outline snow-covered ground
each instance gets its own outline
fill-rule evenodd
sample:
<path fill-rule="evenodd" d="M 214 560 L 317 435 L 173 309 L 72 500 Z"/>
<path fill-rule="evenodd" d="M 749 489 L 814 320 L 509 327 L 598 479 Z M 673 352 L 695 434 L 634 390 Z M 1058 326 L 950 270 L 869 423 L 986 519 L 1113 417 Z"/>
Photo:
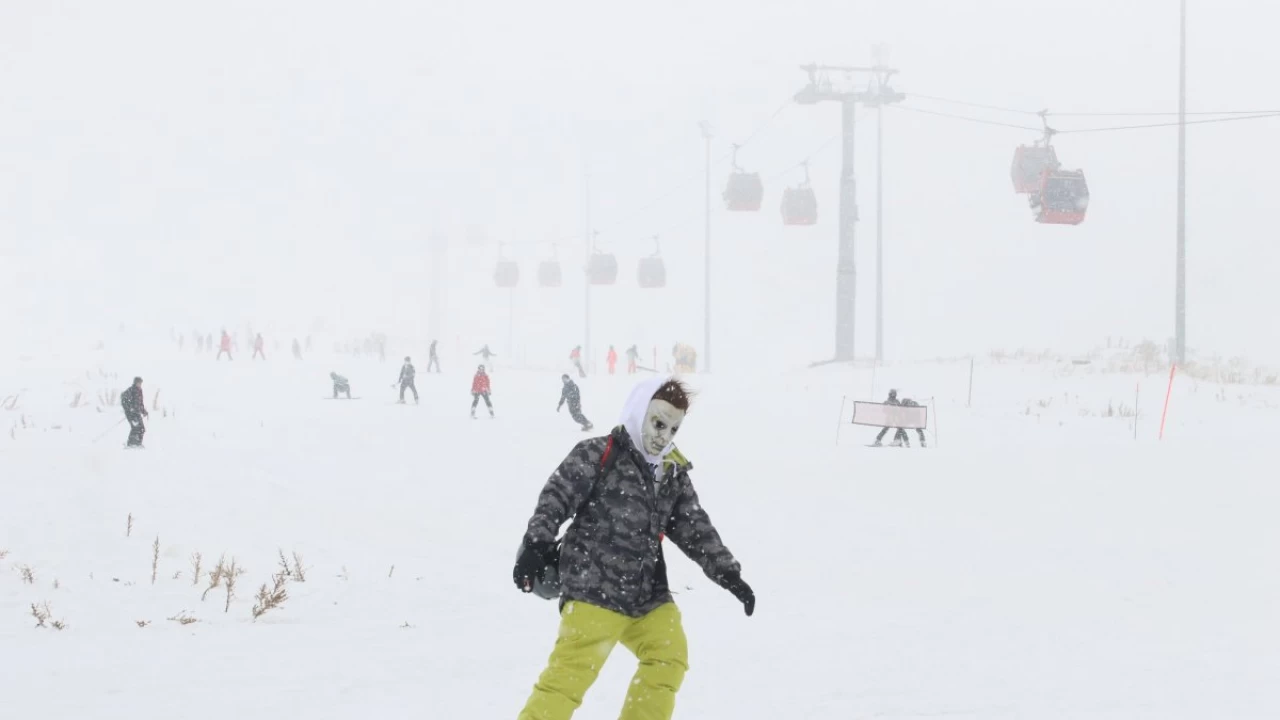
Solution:
<path fill-rule="evenodd" d="M 677 553 L 668 554 L 691 645 L 691 670 L 678 700 L 677 717 L 747 720 L 789 718 L 1280 718 L 1280 487 L 1275 474 L 1280 395 L 1275 389 L 1176 381 L 1163 442 L 1157 438 L 1168 373 L 1110 376 L 1083 366 L 977 365 L 970 408 L 968 362 L 693 376 L 699 394 L 680 438 L 702 498 L 759 597 L 753 618 Z M 470 364 L 429 375 L 418 359 L 420 406 L 394 404 L 397 363 L 316 357 L 216 363 L 188 351 L 151 347 L 14 361 L 0 368 L 0 400 L 21 392 L 0 423 L 0 717 L 95 718 L 514 718 L 556 636 L 555 604 L 518 593 L 509 580 L 517 545 L 542 482 L 581 433 L 565 413 L 556 415 L 560 373 L 497 367 L 492 377 L 498 419 L 468 419 Z M 888 386 L 932 403 L 938 433 L 927 450 L 868 449 L 873 430 L 837 424 L 843 397 L 879 400 Z M 586 720 L 616 718 L 635 661 L 619 647 L 577 717 Z M 126 452 L 115 393 L 143 371 L 151 415 L 146 451 Z M 616 418 L 631 382 L 624 376 L 582 380 L 586 413 L 603 433 Z M 297 552 L 307 579 L 289 579 L 284 605 L 253 620 L 254 592 Z M 225 587 L 206 592 L 207 573 L 221 555 L 244 570 L 228 608 Z M 349 375 L 359 401 L 328 401 L 330 369 Z M 50 618 L 39 629 L 31 608 L 46 603 Z M 202 554 L 202 577 L 193 577 L 192 554 Z"/>

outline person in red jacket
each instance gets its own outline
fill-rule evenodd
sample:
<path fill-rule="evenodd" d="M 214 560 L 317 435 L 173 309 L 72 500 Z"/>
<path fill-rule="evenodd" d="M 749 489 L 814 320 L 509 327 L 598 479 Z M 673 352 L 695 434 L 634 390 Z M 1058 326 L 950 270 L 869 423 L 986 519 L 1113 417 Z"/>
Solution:
<path fill-rule="evenodd" d="M 473 401 L 471 407 L 471 418 L 475 419 L 475 412 L 480 399 L 483 398 L 491 417 L 495 417 L 493 408 L 490 398 L 490 393 L 491 389 L 489 377 L 485 371 L 485 365 L 479 365 L 476 373 L 474 376 L 471 390 L 473 397 Z"/>
<path fill-rule="evenodd" d="M 618 358 L 617 352 L 611 344 L 607 354 L 607 365 L 609 375 L 614 375 Z"/>
<path fill-rule="evenodd" d="M 580 345 L 572 350 L 569 357 L 579 374 L 579 378 L 586 378 L 586 373 L 582 358 L 582 349 Z"/>
<path fill-rule="evenodd" d="M 232 353 L 232 339 L 224 328 L 222 331 L 220 342 L 220 348 L 215 360 L 220 360 L 221 356 L 225 353 L 229 360 L 233 360 Z"/>

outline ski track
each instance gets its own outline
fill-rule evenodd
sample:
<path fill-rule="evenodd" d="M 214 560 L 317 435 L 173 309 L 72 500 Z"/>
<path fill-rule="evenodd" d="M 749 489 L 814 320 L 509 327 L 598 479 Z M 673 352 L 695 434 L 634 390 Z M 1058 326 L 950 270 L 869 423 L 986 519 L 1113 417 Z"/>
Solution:
<path fill-rule="evenodd" d="M 966 408 L 968 364 L 907 364 L 871 371 L 826 369 L 691 378 L 699 393 L 680 439 L 701 498 L 759 597 L 754 618 L 669 545 L 670 574 L 690 637 L 692 667 L 678 699 L 677 718 L 795 718 L 1280 718 L 1280 575 L 1275 570 L 1280 492 L 1274 477 L 1277 391 L 1177 381 L 1164 442 L 1155 441 L 1167 376 L 1072 375 L 1034 366 L 979 366 L 973 408 Z M 514 718 L 556 638 L 556 605 L 517 593 L 509 576 L 524 525 L 545 478 L 582 433 L 566 412 L 556 415 L 560 371 L 530 372 L 498 366 L 492 374 L 496 419 L 468 417 L 470 372 L 418 373 L 421 404 L 395 405 L 398 363 L 327 358 L 223 362 L 153 348 L 0 368 L 0 396 L 24 387 L 20 408 L 1 412 L 0 463 L 0 648 L 0 716 L 104 718 Z M 890 453 L 866 448 L 875 430 L 835 424 L 842 396 L 879 400 L 891 383 L 911 398 L 937 398 L 929 420 L 942 422 L 932 447 Z M 118 408 L 67 407 L 75 390 L 122 389 L 136 372 L 144 375 L 148 408 L 158 388 L 168 416 L 153 408 L 144 452 L 124 452 L 124 425 L 93 441 L 122 416 Z M 635 661 L 619 646 L 575 719 L 616 718 Z M 279 551 L 302 553 L 309 579 L 291 584 L 285 605 L 251 622 L 252 594 L 277 570 Z M 602 434 L 615 422 L 632 379 L 594 376 L 581 381 L 585 412 Z M 223 552 L 247 570 L 228 613 L 223 592 L 193 585 L 189 557 L 198 550 L 208 570 Z M 1081 415 L 1133 400 L 1134 383 L 1142 383 L 1138 442 L 1129 419 Z M 325 402 L 331 368 L 349 376 L 360 403 Z M 28 606 L 43 601 L 67 630 L 36 629 Z M 200 619 L 187 627 L 165 619 L 183 610 Z M 152 542 L 161 546 L 156 583 L 151 582 Z M 31 585 L 19 576 L 23 564 L 35 570 Z"/>

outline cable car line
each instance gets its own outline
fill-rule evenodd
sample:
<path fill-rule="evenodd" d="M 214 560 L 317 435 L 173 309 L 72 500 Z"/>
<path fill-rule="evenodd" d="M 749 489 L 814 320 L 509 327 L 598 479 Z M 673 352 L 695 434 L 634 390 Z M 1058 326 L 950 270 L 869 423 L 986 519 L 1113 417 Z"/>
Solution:
<path fill-rule="evenodd" d="M 892 109 L 913 112 L 967 121 L 974 123 L 1038 132 L 1042 132 L 1043 128 L 991 120 L 922 109 L 899 104 L 886 106 Z"/>
<path fill-rule="evenodd" d="M 1068 112 L 1034 111 L 963 101 L 917 93 L 910 93 L 909 97 L 962 106 L 1016 114 L 1038 116 L 1042 114 L 1049 116 L 1064 117 L 1171 117 L 1179 115 L 1177 111 L 1167 112 L 1144 111 L 1134 112 Z M 1189 116 L 1261 115 L 1279 113 L 1280 110 L 1270 109 L 1256 110 L 1198 111 L 1185 113 Z"/>
<path fill-rule="evenodd" d="M 1057 134 L 1075 134 L 1157 128 L 1176 127 L 1183 123 L 1175 122 L 1167 122 L 1165 123 L 1157 123 L 1134 125 L 1057 130 Z M 1271 112 L 1263 114 L 1243 115 L 1184 121 L 1186 125 L 1192 125 L 1262 119 L 1280 117 L 1280 112 Z"/>

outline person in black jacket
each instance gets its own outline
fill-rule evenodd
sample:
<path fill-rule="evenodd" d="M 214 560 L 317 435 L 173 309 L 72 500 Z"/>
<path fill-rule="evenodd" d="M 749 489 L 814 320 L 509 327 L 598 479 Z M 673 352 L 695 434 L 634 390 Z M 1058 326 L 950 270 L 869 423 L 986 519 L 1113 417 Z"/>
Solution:
<path fill-rule="evenodd" d="M 548 664 L 539 677 L 518 720 L 568 720 L 582 702 L 613 648 L 620 643 L 636 654 L 640 664 L 630 684 L 621 718 L 671 719 L 677 695 L 689 666 L 686 634 L 667 579 L 663 545 L 667 540 L 695 562 L 707 577 L 741 601 L 745 615 L 753 615 L 756 595 L 742 578 L 741 565 L 723 542 L 690 481 L 691 462 L 675 447 L 674 440 L 689 407 L 689 390 L 674 378 L 658 376 L 635 386 L 624 408 L 622 422 L 606 436 L 582 440 L 572 449 L 544 485 L 524 535 L 512 578 L 520 592 L 533 593 L 547 582 L 550 568 L 556 569 L 557 587 L 554 592 L 544 587 L 537 597 L 560 600 L 560 625 Z M 563 523 L 571 523 L 561 539 L 556 538 Z"/>
<path fill-rule="evenodd" d="M 567 401 L 572 418 L 581 425 L 583 431 L 589 431 L 593 429 L 592 423 L 586 419 L 582 412 L 579 387 L 573 381 L 568 374 L 562 374 L 563 385 L 562 392 L 557 408 L 558 413 Z"/>
<path fill-rule="evenodd" d="M 399 402 L 402 405 L 405 401 L 405 393 L 407 389 L 412 391 L 416 404 L 419 398 L 415 383 L 416 371 L 411 362 L 410 357 L 406 356 L 398 380 L 400 389 Z"/>
<path fill-rule="evenodd" d="M 127 441 L 126 447 L 142 447 L 142 442 L 146 429 L 143 421 L 143 417 L 149 417 L 149 413 L 145 407 L 142 386 L 142 377 L 135 377 L 132 386 L 123 392 L 121 396 L 121 402 L 126 418 L 130 424 L 131 428 Z"/>

